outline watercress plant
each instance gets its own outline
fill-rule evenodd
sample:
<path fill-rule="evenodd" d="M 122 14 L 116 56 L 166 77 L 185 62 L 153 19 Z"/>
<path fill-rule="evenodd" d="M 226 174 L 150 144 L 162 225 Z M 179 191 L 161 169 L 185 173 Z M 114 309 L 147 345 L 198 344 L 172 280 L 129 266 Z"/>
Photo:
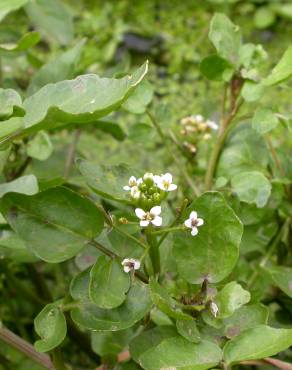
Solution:
<path fill-rule="evenodd" d="M 162 125 L 159 95 L 154 97 L 155 85 L 147 81 L 148 61 L 128 74 L 109 78 L 86 73 L 68 81 L 68 70 L 80 56 L 85 39 L 50 64 L 43 66 L 33 78 L 25 97 L 9 87 L 0 89 L 0 163 L 5 179 L 0 185 L 1 236 L 0 243 L 3 302 L 15 313 L 15 302 L 9 301 L 11 292 L 25 302 L 23 309 L 29 321 L 34 318 L 35 342 L 32 348 L 26 322 L 20 317 L 11 317 L 1 309 L 0 340 L 22 352 L 41 368 L 54 369 L 93 368 L 101 364 L 106 368 L 183 369 L 235 369 L 248 366 L 270 364 L 282 369 L 291 369 L 289 348 L 292 344 L 291 191 L 291 117 L 285 112 L 278 112 L 277 103 L 267 105 L 265 98 L 271 90 L 284 88 L 292 73 L 292 46 L 287 49 L 278 63 L 269 71 L 268 55 L 262 46 L 243 42 L 241 31 L 224 13 L 216 13 L 211 19 L 208 36 L 214 48 L 212 54 L 204 57 L 200 63 L 200 71 L 209 84 L 222 84 L 222 104 L 214 110 L 221 115 L 205 117 L 199 112 L 191 112 L 175 125 Z M 89 136 L 107 132 L 118 141 L 118 153 L 124 145 L 135 166 L 110 160 L 92 160 L 86 151 L 76 149 L 84 131 Z M 141 139 L 146 149 L 141 154 L 134 135 L 123 142 L 126 135 L 117 122 L 117 111 L 142 118 L 154 133 L 153 142 Z M 70 138 L 62 176 L 40 177 L 37 163 L 45 161 L 54 169 L 53 150 L 65 131 Z M 27 50 L 39 41 L 40 35 L 31 31 L 12 50 Z M 37 23 L 37 13 L 44 10 L 39 3 L 20 1 L 14 7 L 26 6 L 26 13 Z M 60 63 L 66 64 L 65 72 L 47 82 L 46 77 Z M 73 36 L 69 32 L 58 41 L 66 46 Z M 70 32 L 71 18 L 66 8 L 62 9 Z M 71 349 L 80 354 L 81 361 L 70 360 Z M 7 327 L 14 320 L 17 336 Z M 0 7 L 0 17 L 4 17 L 8 9 Z"/>

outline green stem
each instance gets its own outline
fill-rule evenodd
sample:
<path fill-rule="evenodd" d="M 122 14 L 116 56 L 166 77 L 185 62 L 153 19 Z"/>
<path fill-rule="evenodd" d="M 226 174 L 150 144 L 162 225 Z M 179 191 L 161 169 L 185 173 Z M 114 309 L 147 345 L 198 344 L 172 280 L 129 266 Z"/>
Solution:
<path fill-rule="evenodd" d="M 148 243 L 150 246 L 149 251 L 149 255 L 152 263 L 153 269 L 155 275 L 159 276 L 160 272 L 160 257 L 159 248 L 157 244 L 157 240 L 155 236 L 151 233 L 149 232 L 145 235 L 147 235 L 147 239 Z"/>
<path fill-rule="evenodd" d="M 162 229 L 157 231 L 154 231 L 150 234 L 154 235 L 157 235 L 171 232 L 176 231 L 183 231 L 187 229 L 183 226 L 179 226 L 177 227 L 171 227 Z"/>
<path fill-rule="evenodd" d="M 193 191 L 195 195 L 195 196 L 199 196 L 200 192 L 199 191 L 190 177 L 186 171 L 185 172 L 184 166 L 178 159 L 176 155 L 174 154 L 173 149 L 169 144 L 169 137 L 164 134 L 155 118 L 149 110 L 146 110 L 146 112 L 151 121 L 153 125 L 156 129 L 159 135 L 169 154 L 172 158 L 174 162 L 177 166 L 181 174 L 184 178 L 187 183 Z"/>
<path fill-rule="evenodd" d="M 142 242 L 137 238 L 121 229 L 114 225 L 113 224 L 114 229 L 119 233 L 124 236 L 127 237 L 127 238 L 132 240 L 143 248 L 147 248 L 147 245 Z"/>
<path fill-rule="evenodd" d="M 181 206 L 178 214 L 174 221 L 171 223 L 170 227 L 174 227 L 178 222 L 180 222 L 181 217 L 184 212 L 186 208 L 188 203 L 188 199 L 184 199 Z M 158 249 L 159 247 L 165 239 L 167 237 L 168 233 L 167 231 L 160 239 L 157 244 Z"/>
<path fill-rule="evenodd" d="M 233 109 L 227 117 L 222 119 L 221 124 L 219 128 L 217 139 L 213 148 L 208 164 L 205 180 L 205 186 L 206 190 L 210 190 L 212 186 L 213 178 L 215 174 L 220 155 L 225 142 L 227 136 L 229 132 L 228 127 L 236 115 L 244 100 L 241 100 Z"/>
<path fill-rule="evenodd" d="M 4 342 L 23 353 L 26 356 L 36 363 L 37 363 L 44 367 L 45 369 L 54 370 L 54 367 L 51 361 L 49 356 L 45 354 L 37 352 L 31 344 L 21 338 L 5 327 L 0 327 L 0 340 Z"/>
<path fill-rule="evenodd" d="M 290 220 L 288 219 L 279 229 L 277 234 L 276 235 L 273 239 L 265 255 L 262 259 L 259 265 L 260 268 L 264 267 L 269 260 L 273 254 L 280 241 L 281 241 L 284 234 L 284 232 L 287 228 L 289 224 Z M 256 279 L 259 274 L 259 269 L 258 269 L 253 272 L 253 273 L 247 284 L 248 288 L 250 289 L 254 283 Z"/>
<path fill-rule="evenodd" d="M 61 352 L 59 348 L 57 348 L 52 351 L 53 359 L 53 363 L 55 367 L 56 370 L 68 370 L 68 369 L 65 364 L 63 360 L 63 357 Z"/>

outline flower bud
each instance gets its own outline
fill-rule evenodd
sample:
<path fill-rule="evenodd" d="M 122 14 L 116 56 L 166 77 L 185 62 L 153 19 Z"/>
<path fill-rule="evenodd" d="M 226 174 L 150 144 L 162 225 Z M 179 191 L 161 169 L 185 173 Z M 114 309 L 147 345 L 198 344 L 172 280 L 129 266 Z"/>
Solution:
<path fill-rule="evenodd" d="M 144 183 L 148 186 L 146 187 L 150 187 L 154 184 L 153 175 L 152 173 L 145 173 L 143 177 L 143 179 Z"/>
<path fill-rule="evenodd" d="M 212 301 L 210 304 L 210 310 L 212 315 L 216 318 L 218 313 L 219 309 L 216 303 Z"/>
<path fill-rule="evenodd" d="M 119 219 L 119 223 L 124 224 L 128 224 L 129 221 L 124 217 L 122 217 Z"/>

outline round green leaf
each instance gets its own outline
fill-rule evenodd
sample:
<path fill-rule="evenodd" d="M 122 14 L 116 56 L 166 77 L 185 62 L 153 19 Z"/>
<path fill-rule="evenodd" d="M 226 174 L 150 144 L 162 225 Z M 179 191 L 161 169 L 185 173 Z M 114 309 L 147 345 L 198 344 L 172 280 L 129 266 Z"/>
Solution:
<path fill-rule="evenodd" d="M 188 320 L 177 320 L 176 322 L 176 326 L 179 334 L 189 341 L 195 343 L 199 343 L 201 340 L 199 331 L 197 328 L 196 322 L 194 319 L 190 321 Z"/>
<path fill-rule="evenodd" d="M 278 63 L 273 69 L 269 76 L 263 80 L 263 84 L 267 86 L 277 85 L 278 84 L 282 82 L 291 77 L 292 73 L 292 46 L 289 46 Z"/>
<path fill-rule="evenodd" d="M 19 193 L 29 195 L 33 195 L 37 193 L 39 191 L 38 184 L 36 177 L 33 175 L 27 175 L 18 178 L 10 182 L 6 183 L 0 184 L 0 197 L 2 197 L 7 193 L 13 192 L 14 193 Z"/>
<path fill-rule="evenodd" d="M 231 67 L 227 60 L 217 55 L 212 55 L 203 59 L 201 63 L 200 64 L 200 70 L 201 72 L 207 79 L 212 80 L 222 80 L 222 77 L 223 73 L 226 69 Z"/>
<path fill-rule="evenodd" d="M 252 204 L 252 203 L 256 204 L 259 209 L 265 206 L 271 194 L 272 187 L 269 181 L 261 172 L 256 171 L 240 172 L 233 177 L 232 176 L 231 183 L 232 191 L 239 197 L 240 201 Z"/>
<path fill-rule="evenodd" d="M 35 319 L 34 323 L 36 332 L 42 339 L 36 341 L 34 345 L 37 351 L 42 352 L 47 352 L 60 345 L 66 336 L 67 329 L 65 316 L 62 312 L 58 307 L 59 301 L 51 304 L 46 305 L 43 310 L 39 313 Z"/>
<path fill-rule="evenodd" d="M 123 304 L 118 307 L 111 310 L 102 309 L 91 303 L 86 303 L 79 308 L 74 308 L 71 312 L 71 317 L 75 323 L 89 330 L 104 331 L 119 331 L 130 327 L 140 320 L 150 311 L 152 303 L 151 302 L 148 285 L 146 285 L 139 281 L 136 281 L 131 287 Z"/>
<path fill-rule="evenodd" d="M 130 285 L 130 276 L 124 272 L 119 262 L 104 256 L 100 256 L 91 270 L 90 275 L 89 294 L 91 299 L 98 307 L 108 309 L 114 308 L 122 304 L 126 297 L 126 293 L 129 289 Z"/>
<path fill-rule="evenodd" d="M 229 18 L 225 14 L 221 13 L 215 13 L 210 23 L 209 38 L 215 47 L 219 55 L 232 63 L 236 63 L 237 61 L 241 43 L 241 33 L 239 27 L 233 24 Z"/>
<path fill-rule="evenodd" d="M 268 319 L 269 311 L 267 307 L 263 305 L 258 303 L 258 304 L 249 305 L 240 307 L 237 311 L 235 311 L 233 315 L 227 318 L 223 319 L 224 327 L 224 333 L 227 338 L 232 338 L 240 334 L 244 330 L 251 328 L 257 325 L 266 324 Z"/>
<path fill-rule="evenodd" d="M 24 112 L 22 106 L 22 100 L 20 96 L 15 90 L 11 89 L 4 89 L 0 88 L 0 119 L 6 119 L 13 115 L 19 115 L 15 113 L 19 113 L 23 114 Z"/>
<path fill-rule="evenodd" d="M 276 19 L 276 15 L 272 8 L 268 6 L 262 6 L 255 11 L 254 18 L 254 23 L 256 28 L 262 29 L 266 28 L 270 26 L 274 23 Z"/>
<path fill-rule="evenodd" d="M 243 305 L 250 301 L 250 293 L 242 288 L 241 285 L 233 281 L 224 286 L 222 290 L 218 293 L 215 300 L 219 310 L 218 313 L 218 318 L 225 318 L 230 316 L 238 309 Z"/>
<path fill-rule="evenodd" d="M 180 336 L 178 336 L 174 328 L 170 327 L 159 327 L 147 331 L 134 339 L 130 346 L 130 352 L 135 361 L 143 368 L 147 370 L 159 370 L 163 368 L 186 368 L 190 370 L 200 369 L 201 370 L 208 369 L 216 365 L 221 361 L 222 355 L 221 349 L 215 344 L 207 341 L 203 341 L 198 344 L 192 343 Z"/>
<path fill-rule="evenodd" d="M 279 120 L 272 110 L 268 108 L 258 108 L 255 112 L 255 113 L 252 120 L 252 126 L 258 133 L 263 134 L 264 134 L 270 131 L 276 127 L 278 126 Z"/>
<path fill-rule="evenodd" d="M 291 298 L 292 298 L 292 269 L 291 267 L 279 266 L 272 266 L 270 267 L 266 267 L 265 269 L 270 275 L 273 281 L 276 285 L 278 287 L 286 294 Z"/>
<path fill-rule="evenodd" d="M 260 325 L 244 331 L 239 335 L 227 343 L 224 348 L 224 360 L 228 365 L 241 362 L 242 361 L 262 359 L 263 358 L 272 356 L 289 348 L 292 344 L 292 329 L 277 329 L 264 325 Z"/>
<path fill-rule="evenodd" d="M 126 165 L 122 164 L 111 166 L 102 165 L 95 163 L 83 160 L 78 160 L 78 166 L 81 173 L 84 177 L 89 186 L 98 194 L 106 198 L 123 202 L 126 202 L 126 198 L 127 192 L 123 188 L 123 186 L 127 185 L 129 180 L 130 176 L 138 174 L 135 170 L 130 168 Z"/>
<path fill-rule="evenodd" d="M 91 342 L 93 351 L 101 356 L 113 355 L 117 355 L 124 350 L 131 340 L 133 336 L 133 332 L 131 328 L 123 330 L 116 332 L 91 332 Z"/>
<path fill-rule="evenodd" d="M 207 192 L 194 201 L 187 209 L 184 213 L 183 219 L 187 219 L 189 215 L 192 211 L 196 211 L 199 217 L 204 219 L 204 225 L 200 226 L 198 235 L 192 236 L 190 232 L 179 233 L 175 236 L 175 240 L 173 250 L 177 264 L 179 275 L 190 283 L 199 284 L 206 279 L 210 282 L 215 283 L 220 281 L 230 274 L 238 258 L 239 248 L 243 230 L 242 224 L 232 209 L 227 204 L 223 196 L 217 192 Z"/>
<path fill-rule="evenodd" d="M 32 196 L 13 193 L 6 194 L 1 200 L 0 207 L 3 214 L 12 228 L 26 242 L 27 248 L 40 258 L 48 262 L 55 263 L 64 261 L 76 255 L 89 241 L 93 239 L 102 231 L 103 225 L 103 218 L 101 213 L 95 205 L 88 199 L 79 195 L 71 190 L 61 187 L 56 187 Z"/>
<path fill-rule="evenodd" d="M 42 131 L 40 131 L 32 140 L 28 142 L 27 147 L 27 153 L 30 157 L 43 161 L 49 158 L 53 151 L 53 146 L 49 136 L 46 132 Z"/>

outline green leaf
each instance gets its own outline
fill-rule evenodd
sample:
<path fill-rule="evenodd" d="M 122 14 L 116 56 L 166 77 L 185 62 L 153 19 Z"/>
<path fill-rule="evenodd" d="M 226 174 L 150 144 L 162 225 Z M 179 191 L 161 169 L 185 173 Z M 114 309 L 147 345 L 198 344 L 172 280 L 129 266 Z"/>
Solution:
<path fill-rule="evenodd" d="M 38 261 L 38 258 L 27 249 L 25 244 L 23 240 L 18 237 L 13 232 L 7 231 L 3 231 L 0 240 L 0 259 L 10 259 L 15 262 L 20 263 L 29 263 Z"/>
<path fill-rule="evenodd" d="M 33 175 L 27 175 L 17 178 L 17 179 L 7 183 L 0 184 L 0 198 L 4 196 L 7 193 L 13 192 L 14 193 L 19 193 L 29 195 L 33 195 L 37 193 L 38 193 L 39 189 L 38 188 L 38 183 L 36 177 Z"/>
<path fill-rule="evenodd" d="M 268 320 L 269 311 L 267 307 L 259 303 L 257 304 L 249 305 L 240 307 L 239 309 L 235 311 L 233 315 L 223 320 L 224 326 L 224 333 L 228 338 L 232 338 L 240 334 L 244 330 L 248 329 L 261 324 L 266 324 Z"/>
<path fill-rule="evenodd" d="M 84 177 L 88 185 L 98 194 L 105 198 L 106 198 L 123 202 L 126 202 L 126 198 L 127 192 L 123 188 L 123 186 L 127 185 L 129 180 L 130 176 L 138 174 L 134 169 L 129 168 L 126 164 L 121 164 L 112 166 L 102 165 L 84 160 L 78 160 L 77 162 L 79 170 Z"/>
<path fill-rule="evenodd" d="M 91 332 L 91 342 L 93 351 L 101 356 L 113 355 L 117 355 L 124 350 L 131 340 L 133 336 L 133 332 L 130 328 L 116 332 Z"/>
<path fill-rule="evenodd" d="M 211 368 L 220 362 L 222 357 L 221 349 L 215 344 L 207 341 L 203 341 L 198 344 L 192 343 L 182 337 L 177 335 L 175 331 L 172 327 L 159 327 L 147 331 L 135 338 L 130 345 L 130 352 L 135 361 L 143 368 L 147 370 L 159 370 L 165 368 L 182 368 L 192 370 L 198 369 L 202 370 Z"/>
<path fill-rule="evenodd" d="M 266 267 L 265 269 L 270 275 L 275 285 L 291 298 L 292 298 L 292 268 L 283 266 L 273 266 L 271 267 Z"/>
<path fill-rule="evenodd" d="M 255 171 L 249 171 L 240 173 L 231 178 L 231 183 L 232 191 L 239 197 L 240 201 L 245 202 L 251 204 L 256 204 L 258 208 L 264 207 L 267 203 L 271 194 L 271 185 L 269 181 L 261 172 Z"/>
<path fill-rule="evenodd" d="M 172 317 L 176 319 L 187 320 L 192 320 L 191 316 L 184 313 L 179 305 L 174 299 L 170 297 L 166 290 L 161 285 L 160 287 L 159 283 L 153 278 L 150 279 L 150 285 L 149 283 L 151 296 L 153 302 L 161 311 L 165 313 L 170 317 Z"/>
<path fill-rule="evenodd" d="M 117 307 L 123 303 L 126 298 L 126 293 L 129 289 L 130 285 L 130 276 L 124 272 L 119 262 L 104 256 L 100 256 L 91 270 L 90 275 L 89 295 L 91 299 L 98 307 L 108 309 Z"/>
<path fill-rule="evenodd" d="M 41 131 L 36 134 L 34 138 L 28 142 L 27 147 L 27 153 L 30 157 L 43 161 L 49 158 L 51 155 L 53 151 L 53 146 L 49 136 L 46 132 L 42 131 Z"/>
<path fill-rule="evenodd" d="M 272 356 L 288 348 L 292 345 L 292 329 L 277 329 L 264 325 L 260 325 L 244 331 L 239 335 L 227 343 L 224 348 L 224 360 L 228 365 L 241 362 L 242 361 L 262 359 L 263 358 Z"/>
<path fill-rule="evenodd" d="M 188 320 L 177 320 L 176 323 L 177 330 L 179 334 L 189 341 L 195 343 L 199 343 L 201 340 L 200 333 L 198 329 L 197 328 L 196 322 L 194 319 L 190 321 Z"/>
<path fill-rule="evenodd" d="M 71 258 L 84 248 L 87 243 L 98 235 L 103 230 L 103 218 L 97 207 L 89 200 L 68 189 L 60 187 L 56 187 L 32 196 L 13 193 L 7 194 L 1 199 L 0 208 L 4 216 L 12 228 L 26 243 L 27 247 L 36 255 L 45 261 L 53 263 L 61 262 Z"/>
<path fill-rule="evenodd" d="M 62 80 L 68 79 L 73 77 L 74 73 L 75 67 L 79 61 L 85 41 L 84 39 L 77 43 L 74 47 L 59 55 L 54 60 L 47 63 L 40 68 L 33 76 L 31 80 L 30 84 L 28 88 L 28 96 L 34 93 L 42 87 L 49 83 L 55 83 Z"/>
<path fill-rule="evenodd" d="M 224 286 L 224 287 L 217 295 L 215 299 L 217 305 L 219 310 L 218 313 L 218 318 L 225 318 L 230 316 L 243 305 L 250 301 L 250 293 L 242 288 L 242 286 L 234 281 Z"/>
<path fill-rule="evenodd" d="M 92 123 L 96 128 L 108 134 L 109 134 L 117 140 L 119 141 L 123 141 L 126 137 L 126 135 L 124 131 L 121 127 L 120 125 L 115 122 L 113 122 L 105 120 L 99 120 L 97 121 Z"/>
<path fill-rule="evenodd" d="M 217 176 L 222 176 L 230 179 L 235 175 L 241 172 L 248 171 L 264 171 L 269 162 L 269 153 L 265 142 L 262 136 L 255 132 L 247 122 L 245 122 L 237 127 L 236 127 L 230 136 L 221 154 L 217 171 Z"/>
<path fill-rule="evenodd" d="M 148 286 L 136 280 L 128 292 L 126 299 L 122 305 L 111 310 L 98 308 L 95 304 L 85 302 L 80 308 L 74 308 L 71 312 L 71 317 L 75 323 L 89 330 L 100 331 L 119 331 L 130 327 L 143 318 L 150 310 L 152 305 Z"/>
<path fill-rule="evenodd" d="M 23 115 L 24 112 L 22 106 L 22 100 L 20 96 L 15 90 L 11 89 L 4 89 L 0 88 L 0 120 L 2 119 L 6 119 L 12 116 L 13 115 Z M 1 129 L 1 121 L 0 123 L 0 131 Z"/>
<path fill-rule="evenodd" d="M 254 15 L 254 21 L 255 27 L 260 29 L 264 29 L 273 25 L 276 19 L 276 15 L 272 8 L 268 6 L 260 6 L 256 11 Z"/>
<path fill-rule="evenodd" d="M 209 34 L 209 38 L 215 47 L 219 55 L 233 64 L 237 64 L 236 63 L 238 59 L 238 54 L 241 44 L 241 33 L 239 27 L 233 24 L 227 16 L 221 13 L 216 13 L 211 20 Z"/>
<path fill-rule="evenodd" d="M 154 92 L 153 86 L 151 85 L 149 81 L 145 80 L 141 82 L 141 83 L 131 95 L 123 105 L 123 108 L 130 112 L 130 113 L 137 114 L 143 114 L 146 110 L 147 106 L 149 105 L 152 100 Z"/>
<path fill-rule="evenodd" d="M 82 302 L 90 302 L 89 294 L 90 274 L 91 267 L 90 267 L 82 271 L 73 278 L 70 285 L 70 293 L 71 295 L 74 300 L 78 300 Z"/>
<path fill-rule="evenodd" d="M 67 80 L 47 85 L 42 88 L 36 93 L 24 100 L 23 104 L 26 114 L 21 118 L 7 120 L 2 122 L 0 127 L 3 131 L 3 134 L 0 128 L 0 139 L 22 128 L 21 136 L 25 136 L 44 129 L 51 129 L 68 124 L 79 123 L 91 123 L 119 108 L 142 80 L 147 72 L 148 68 L 148 61 L 132 75 L 118 79 L 103 78 L 92 74 L 80 76 L 73 80 Z"/>
<path fill-rule="evenodd" d="M 36 341 L 34 345 L 37 351 L 42 352 L 47 352 L 53 349 L 58 346 L 62 343 L 66 336 L 67 329 L 65 316 L 62 312 L 58 307 L 60 301 L 54 303 L 46 305 L 42 311 L 38 314 L 34 321 L 35 329 L 37 333 L 42 339 Z"/>
<path fill-rule="evenodd" d="M 244 83 L 244 84 L 241 91 L 241 95 L 244 99 L 245 101 L 249 102 L 253 102 L 259 100 L 263 95 L 265 91 L 265 88 L 263 84 L 254 82 L 255 81 L 246 80 Z"/>
<path fill-rule="evenodd" d="M 32 32 L 27 33 L 19 39 L 17 43 L 10 43 L 0 44 L 0 54 L 4 54 L 4 55 L 8 53 L 20 52 L 25 51 L 30 48 L 37 44 L 40 40 L 40 33 L 34 31 Z"/>
<path fill-rule="evenodd" d="M 174 338 L 178 336 L 177 332 L 173 326 L 169 326 L 165 325 L 166 326 L 160 326 L 143 332 L 138 336 L 135 337 L 130 344 L 130 353 L 132 358 L 139 364 L 139 358 L 150 349 L 155 347 L 164 340 L 167 339 Z"/>
<path fill-rule="evenodd" d="M 20 8 L 28 2 L 28 0 L 1 0 L 0 5 L 0 21 L 9 13 L 16 10 Z"/>
<path fill-rule="evenodd" d="M 198 235 L 192 236 L 189 231 L 182 233 L 177 233 L 175 237 L 175 242 L 173 248 L 173 252 L 177 263 L 178 271 L 181 277 L 194 284 L 200 284 L 206 279 L 210 282 L 217 283 L 229 275 L 238 259 L 239 247 L 243 230 L 242 224 L 232 209 L 229 207 L 221 194 L 217 192 L 207 192 L 195 200 L 187 209 L 183 215 L 183 219 L 187 219 L 192 211 L 196 211 L 199 217 L 204 219 L 204 225 L 200 226 Z"/>
<path fill-rule="evenodd" d="M 29 1 L 25 7 L 26 12 L 32 23 L 39 31 L 45 35 L 48 40 L 54 40 L 58 42 L 62 45 L 67 45 L 72 41 L 74 34 L 73 23 L 73 19 L 71 13 L 67 9 L 65 5 L 59 0 L 52 0 L 48 1 L 44 0 L 35 0 L 33 1 Z"/>
<path fill-rule="evenodd" d="M 292 46 L 289 46 L 282 57 L 278 63 L 274 68 L 268 77 L 267 77 L 263 80 L 263 84 L 266 86 L 270 86 L 278 84 L 285 81 L 286 80 L 291 77 L 292 73 Z"/>
<path fill-rule="evenodd" d="M 278 126 L 279 120 L 272 110 L 268 108 L 257 108 L 253 117 L 252 122 L 252 126 L 258 133 L 263 134 L 264 134 L 270 131 L 276 127 Z"/>
<path fill-rule="evenodd" d="M 223 74 L 226 69 L 230 69 L 232 67 L 231 66 L 227 60 L 215 54 L 204 58 L 200 64 L 200 70 L 201 72 L 207 79 L 221 81 L 223 78 Z"/>

